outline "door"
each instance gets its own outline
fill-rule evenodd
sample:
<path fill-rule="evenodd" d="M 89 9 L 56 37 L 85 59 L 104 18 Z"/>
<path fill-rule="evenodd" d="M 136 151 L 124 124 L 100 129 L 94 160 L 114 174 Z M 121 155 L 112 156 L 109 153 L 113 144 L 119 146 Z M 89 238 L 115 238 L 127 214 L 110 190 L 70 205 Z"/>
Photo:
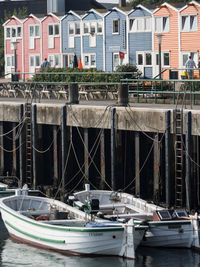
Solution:
<path fill-rule="evenodd" d="M 11 78 L 11 73 L 14 68 L 14 56 L 12 55 L 7 55 L 6 57 L 6 61 L 5 74 L 9 74 L 5 77 L 7 78 Z"/>

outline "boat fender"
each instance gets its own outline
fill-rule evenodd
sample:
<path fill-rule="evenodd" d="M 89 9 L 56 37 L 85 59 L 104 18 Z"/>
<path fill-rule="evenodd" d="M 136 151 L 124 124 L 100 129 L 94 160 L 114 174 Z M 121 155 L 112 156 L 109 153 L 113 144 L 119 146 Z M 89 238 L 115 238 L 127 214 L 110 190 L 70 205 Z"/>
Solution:
<path fill-rule="evenodd" d="M 37 217 L 36 216 L 36 221 L 43 220 L 47 220 L 45 221 L 49 220 L 49 216 L 46 216 L 42 215 Z"/>

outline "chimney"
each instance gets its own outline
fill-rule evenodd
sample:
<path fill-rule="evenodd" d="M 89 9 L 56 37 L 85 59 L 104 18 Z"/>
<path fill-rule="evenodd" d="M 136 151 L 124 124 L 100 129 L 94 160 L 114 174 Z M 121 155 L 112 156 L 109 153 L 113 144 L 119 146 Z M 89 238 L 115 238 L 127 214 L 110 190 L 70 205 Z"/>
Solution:
<path fill-rule="evenodd" d="M 119 0 L 119 7 L 126 7 L 126 0 Z"/>

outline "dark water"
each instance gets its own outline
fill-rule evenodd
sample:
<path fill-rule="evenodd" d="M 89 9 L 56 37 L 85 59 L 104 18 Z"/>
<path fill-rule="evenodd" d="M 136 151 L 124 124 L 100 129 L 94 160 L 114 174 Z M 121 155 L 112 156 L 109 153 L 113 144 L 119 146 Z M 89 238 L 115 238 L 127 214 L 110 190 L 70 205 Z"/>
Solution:
<path fill-rule="evenodd" d="M 1 220 L 0 221 L 0 266 L 7 266 L 12 267 L 25 266 L 29 267 L 30 266 L 36 267 L 40 266 L 47 267 L 45 266 L 52 267 L 62 266 L 71 267 L 120 267 L 124 266 L 131 267 L 181 267 L 200 266 L 200 255 L 190 250 L 182 249 L 161 249 L 139 248 L 137 251 L 137 257 L 135 261 L 130 260 L 126 260 L 116 257 L 97 257 L 93 258 L 89 257 L 67 256 L 39 249 L 33 247 L 18 243 L 14 242 L 10 239 L 6 230 Z"/>

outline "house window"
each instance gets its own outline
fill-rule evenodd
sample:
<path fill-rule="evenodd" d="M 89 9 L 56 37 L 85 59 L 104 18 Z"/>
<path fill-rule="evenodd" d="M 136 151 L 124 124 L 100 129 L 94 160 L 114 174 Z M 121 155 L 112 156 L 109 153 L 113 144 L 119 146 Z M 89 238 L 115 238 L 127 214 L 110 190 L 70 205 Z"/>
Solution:
<path fill-rule="evenodd" d="M 11 29 L 10 28 L 6 28 L 6 38 L 10 38 L 11 36 Z"/>
<path fill-rule="evenodd" d="M 102 33 L 102 22 L 97 22 L 97 33 Z"/>
<path fill-rule="evenodd" d="M 72 68 L 73 67 L 74 55 L 75 54 L 65 54 L 67 55 L 63 55 L 63 62 L 64 68 Z"/>
<path fill-rule="evenodd" d="M 147 31 L 151 31 L 151 19 L 150 17 L 144 18 L 138 18 L 130 19 L 129 22 L 129 28 L 130 32 L 134 32 L 138 31 L 140 32 Z"/>
<path fill-rule="evenodd" d="M 136 56 L 137 61 L 137 65 L 144 66 L 152 66 L 152 53 L 150 52 L 144 52 L 146 51 L 137 53 L 137 58 Z"/>
<path fill-rule="evenodd" d="M 88 23 L 84 23 L 84 34 L 90 33 L 89 32 L 89 23 L 87 22 Z"/>
<path fill-rule="evenodd" d="M 75 34 L 78 35 L 80 34 L 80 23 L 78 22 L 76 23 L 75 24 Z"/>
<path fill-rule="evenodd" d="M 80 33 L 80 23 L 78 22 L 73 23 L 75 22 L 71 23 L 69 23 L 69 35 L 79 35 Z"/>
<path fill-rule="evenodd" d="M 143 65 L 143 54 L 138 54 L 138 65 Z"/>
<path fill-rule="evenodd" d="M 170 61 L 169 58 L 170 60 L 169 53 L 163 53 L 163 60 L 164 66 L 169 66 L 170 65 Z"/>
<path fill-rule="evenodd" d="M 13 27 L 7 27 L 6 30 L 6 38 L 8 38 L 8 39 L 12 37 L 13 39 L 13 37 L 16 38 L 16 37 L 19 38 L 22 36 L 22 27 L 20 26 L 15 26 Z"/>
<path fill-rule="evenodd" d="M 84 66 L 87 68 L 96 68 L 96 54 L 85 54 L 84 57 Z"/>
<path fill-rule="evenodd" d="M 32 37 L 40 37 L 40 26 L 38 25 L 32 25 L 30 26 L 29 27 L 29 36 Z"/>
<path fill-rule="evenodd" d="M 181 22 L 182 20 L 182 31 L 196 31 L 197 29 L 197 15 L 190 15 L 186 16 L 182 16 Z"/>
<path fill-rule="evenodd" d="M 49 63 L 50 62 L 51 67 L 59 67 L 60 65 L 60 55 L 56 55 L 52 54 L 54 55 L 49 55 L 48 58 Z"/>
<path fill-rule="evenodd" d="M 169 32 L 169 17 L 156 17 L 155 20 L 155 31 L 158 32 Z"/>
<path fill-rule="evenodd" d="M 113 34 L 118 34 L 119 32 L 119 20 L 113 20 Z"/>
<path fill-rule="evenodd" d="M 90 32 L 91 34 L 95 34 L 96 30 L 96 23 L 94 22 L 93 21 L 90 25 Z"/>
<path fill-rule="evenodd" d="M 7 61 L 6 59 L 7 65 L 7 67 L 14 67 L 14 56 L 13 55 L 9 55 L 6 57 Z"/>
<path fill-rule="evenodd" d="M 114 72 L 116 69 L 118 65 L 119 67 L 119 62 L 120 64 L 119 59 L 119 53 L 114 53 L 113 56 L 113 66 Z"/>
<path fill-rule="evenodd" d="M 40 55 L 31 55 L 29 58 L 29 66 L 31 67 L 35 67 L 39 68 L 41 64 L 40 59 Z"/>
<path fill-rule="evenodd" d="M 146 53 L 145 55 L 146 61 L 146 65 L 152 65 L 152 57 L 151 53 Z"/>
<path fill-rule="evenodd" d="M 59 35 L 59 24 L 51 24 L 49 25 L 48 26 L 48 32 L 50 36 L 55 36 Z"/>

